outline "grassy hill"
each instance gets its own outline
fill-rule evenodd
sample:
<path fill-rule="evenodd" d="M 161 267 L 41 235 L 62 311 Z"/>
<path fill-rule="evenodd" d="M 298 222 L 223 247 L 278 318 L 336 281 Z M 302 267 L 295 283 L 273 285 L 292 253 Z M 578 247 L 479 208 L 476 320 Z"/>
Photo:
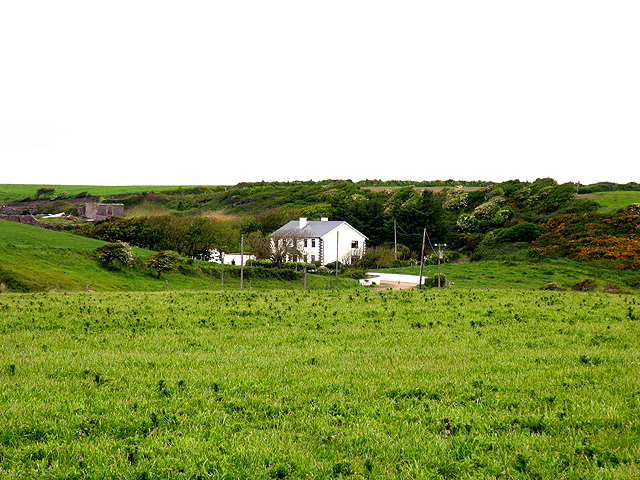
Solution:
<path fill-rule="evenodd" d="M 222 286 L 220 266 L 184 258 L 176 271 L 163 273 L 160 279 L 156 279 L 156 273 L 144 268 L 144 259 L 155 252 L 133 247 L 133 252 L 136 263 L 133 268 L 122 267 L 113 269 L 105 269 L 97 260 L 94 250 L 106 242 L 78 236 L 68 233 L 47 230 L 0 219 L 0 281 L 10 291 L 85 291 L 88 282 L 91 291 L 159 291 L 165 289 L 167 280 L 170 290 L 208 290 L 210 277 L 213 290 L 220 290 Z M 289 278 L 279 278 L 277 274 L 247 267 L 244 288 L 261 291 L 280 288 L 299 289 L 303 287 L 300 275 Z M 308 275 L 307 284 L 308 289 L 325 289 L 328 281 L 334 289 L 358 286 L 354 280 L 330 278 Z M 225 266 L 224 287 L 230 289 L 239 289 L 239 267 Z"/>
<path fill-rule="evenodd" d="M 50 189 L 54 191 L 47 194 L 47 198 L 58 195 L 61 195 L 67 198 L 72 198 L 83 193 L 83 196 L 102 196 L 132 194 L 155 191 L 164 191 L 168 190 L 177 191 L 183 188 L 185 189 L 194 188 L 191 186 L 115 186 L 91 185 L 50 185 L 28 184 L 0 184 L 0 203 L 15 202 L 28 198 L 35 199 L 38 190 L 45 189 Z"/>

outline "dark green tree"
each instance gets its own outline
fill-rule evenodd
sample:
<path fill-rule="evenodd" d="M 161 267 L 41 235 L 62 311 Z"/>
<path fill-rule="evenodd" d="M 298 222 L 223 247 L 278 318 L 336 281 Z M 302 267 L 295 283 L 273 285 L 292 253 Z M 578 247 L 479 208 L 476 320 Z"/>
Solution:
<path fill-rule="evenodd" d="M 170 250 L 165 250 L 157 253 L 153 255 L 147 259 L 147 266 L 151 269 L 157 271 L 157 278 L 159 279 L 162 272 L 167 271 L 173 270 L 176 266 L 179 260 L 180 256 L 177 252 Z"/>
<path fill-rule="evenodd" d="M 124 266 L 129 266 L 133 262 L 133 258 L 131 248 L 129 244 L 125 242 L 117 242 L 101 246 L 96 249 L 100 261 L 104 266 L 108 268 L 114 264 L 118 263 Z"/>

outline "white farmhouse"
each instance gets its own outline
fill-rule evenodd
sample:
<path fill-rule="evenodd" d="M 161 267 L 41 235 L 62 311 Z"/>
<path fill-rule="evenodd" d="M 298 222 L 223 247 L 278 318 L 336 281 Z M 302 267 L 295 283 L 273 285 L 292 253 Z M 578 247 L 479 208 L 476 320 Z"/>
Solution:
<path fill-rule="evenodd" d="M 319 221 L 308 221 L 304 216 L 297 220 L 291 221 L 271 234 L 275 237 L 291 233 L 298 238 L 300 243 L 299 247 L 304 257 L 309 262 L 319 261 L 323 265 L 337 261 L 344 263 L 351 263 L 361 257 L 365 252 L 367 237 L 346 222 L 342 221 L 330 221 L 325 216 Z M 294 261 L 298 259 L 287 259 Z"/>

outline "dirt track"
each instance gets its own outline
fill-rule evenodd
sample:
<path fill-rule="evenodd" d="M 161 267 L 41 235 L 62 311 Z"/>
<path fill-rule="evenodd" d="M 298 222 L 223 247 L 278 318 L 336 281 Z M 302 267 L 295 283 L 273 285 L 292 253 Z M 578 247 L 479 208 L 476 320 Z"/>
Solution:
<path fill-rule="evenodd" d="M 417 284 L 413 283 L 402 282 L 390 281 L 381 281 L 379 286 L 373 287 L 374 290 L 384 290 L 391 289 L 395 290 L 406 289 L 417 287 Z"/>
<path fill-rule="evenodd" d="M 363 189 L 367 189 L 373 192 L 394 191 L 405 187 L 388 187 L 382 186 L 380 187 L 362 187 Z M 446 189 L 455 188 L 450 186 L 443 187 L 413 187 L 414 190 L 419 191 L 429 190 L 435 192 L 440 192 Z M 486 187 L 462 187 L 465 192 L 475 191 L 484 189 Z"/>
<path fill-rule="evenodd" d="M 581 198 L 590 198 L 611 197 L 634 197 L 638 195 L 620 194 L 615 194 L 611 195 L 605 194 L 578 194 L 577 196 Z"/>

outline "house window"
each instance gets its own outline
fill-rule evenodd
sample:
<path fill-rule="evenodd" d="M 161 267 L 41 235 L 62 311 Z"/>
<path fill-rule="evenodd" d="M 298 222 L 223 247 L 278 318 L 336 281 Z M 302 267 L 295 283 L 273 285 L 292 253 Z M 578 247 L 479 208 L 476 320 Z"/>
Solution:
<path fill-rule="evenodd" d="M 306 244 L 308 243 L 306 238 L 305 240 L 304 238 L 304 247 L 305 247 L 309 246 Z"/>
<path fill-rule="evenodd" d="M 315 255 L 311 255 L 311 262 L 315 262 Z"/>
<path fill-rule="evenodd" d="M 311 247 L 316 247 L 316 241 L 315 239 L 311 239 Z"/>
<path fill-rule="evenodd" d="M 351 242 L 351 248 L 356 249 L 358 248 L 358 242 L 359 241 L 355 240 Z"/>

